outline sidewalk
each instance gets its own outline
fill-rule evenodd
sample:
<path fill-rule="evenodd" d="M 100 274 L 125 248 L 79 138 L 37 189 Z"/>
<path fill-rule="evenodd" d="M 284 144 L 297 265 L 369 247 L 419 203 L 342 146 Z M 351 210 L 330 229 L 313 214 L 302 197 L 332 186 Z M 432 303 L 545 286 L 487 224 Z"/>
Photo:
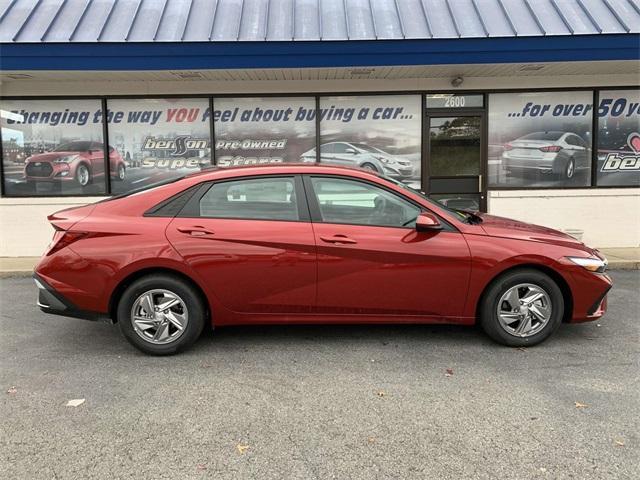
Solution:
<path fill-rule="evenodd" d="M 609 269 L 615 269 L 636 270 L 640 269 L 640 247 L 638 248 L 603 248 L 599 250 L 605 255 L 609 262 Z M 0 277 L 26 276 L 30 276 L 34 267 L 39 259 L 39 257 L 0 257 Z"/>

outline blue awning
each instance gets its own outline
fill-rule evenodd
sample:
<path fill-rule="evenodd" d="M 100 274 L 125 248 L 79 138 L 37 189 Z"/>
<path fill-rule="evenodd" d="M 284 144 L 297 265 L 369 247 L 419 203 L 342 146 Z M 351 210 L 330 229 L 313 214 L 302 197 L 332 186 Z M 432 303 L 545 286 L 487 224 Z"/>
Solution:
<path fill-rule="evenodd" d="M 640 35 L 640 0 L 0 0 L 0 45 L 3 70 L 144 70 L 240 68 L 270 68 L 532 62 L 587 60 L 635 60 L 639 58 Z"/>

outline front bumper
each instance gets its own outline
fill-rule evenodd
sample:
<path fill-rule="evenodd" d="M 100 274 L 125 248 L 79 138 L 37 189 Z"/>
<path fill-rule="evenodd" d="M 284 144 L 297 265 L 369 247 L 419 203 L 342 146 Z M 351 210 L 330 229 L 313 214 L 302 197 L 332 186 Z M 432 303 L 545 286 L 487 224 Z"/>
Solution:
<path fill-rule="evenodd" d="M 34 273 L 33 277 L 38 289 L 38 295 L 37 306 L 45 313 L 94 321 L 104 321 L 111 322 L 110 318 L 103 314 L 79 309 L 52 287 L 38 275 Z"/>

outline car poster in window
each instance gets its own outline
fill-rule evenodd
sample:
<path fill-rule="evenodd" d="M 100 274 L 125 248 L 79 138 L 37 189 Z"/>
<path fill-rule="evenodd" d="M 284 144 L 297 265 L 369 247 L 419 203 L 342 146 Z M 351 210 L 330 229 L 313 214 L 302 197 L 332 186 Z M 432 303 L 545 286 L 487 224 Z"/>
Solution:
<path fill-rule="evenodd" d="M 592 136 L 593 95 L 591 91 L 576 91 L 572 92 L 537 92 L 490 94 L 489 99 L 489 140 L 488 161 L 489 185 L 504 187 L 551 187 L 586 186 L 590 184 Z"/>
<path fill-rule="evenodd" d="M 619 91 L 600 91 L 598 117 L 597 186 L 640 186 L 640 90 L 623 90 Z"/>
<path fill-rule="evenodd" d="M 214 103 L 215 141 L 216 164 L 221 167 L 275 163 L 308 161 L 315 162 L 315 156 L 303 157 L 304 153 L 315 147 L 315 99 L 306 97 L 250 97 L 248 98 L 215 98 Z"/>
<path fill-rule="evenodd" d="M 115 155 L 120 156 L 124 159 L 124 168 L 118 167 L 112 175 L 112 192 L 116 194 L 165 181 L 171 178 L 199 171 L 203 168 L 211 165 L 210 116 L 209 100 L 205 98 L 168 98 L 166 99 L 120 99 L 108 100 L 107 108 L 109 143 Z"/>
<path fill-rule="evenodd" d="M 101 195 L 105 193 L 105 168 L 101 101 L 97 100 L 3 100 L 0 105 L 4 182 L 5 194 L 26 196 L 45 195 Z M 114 163 L 123 161 L 114 155 Z"/>
<path fill-rule="evenodd" d="M 369 96 L 321 97 L 320 105 L 321 162 L 372 170 L 408 184 L 415 188 L 420 188 L 421 170 L 421 97 L 417 95 L 371 95 Z M 315 157 L 315 149 L 305 153 L 305 157 Z"/>

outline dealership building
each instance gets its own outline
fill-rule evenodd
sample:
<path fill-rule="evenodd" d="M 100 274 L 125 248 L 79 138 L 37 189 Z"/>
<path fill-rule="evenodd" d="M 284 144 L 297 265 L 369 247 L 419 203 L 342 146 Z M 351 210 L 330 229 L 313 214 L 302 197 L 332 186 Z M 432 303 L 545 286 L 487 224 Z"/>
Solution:
<path fill-rule="evenodd" d="M 0 257 L 39 256 L 53 235 L 45 216 L 58 210 L 108 198 L 212 166 L 289 162 L 326 162 L 369 169 L 402 181 L 450 207 L 481 210 L 567 231 L 596 247 L 640 247 L 640 0 L 0 0 L 0 104 L 1 140 Z"/>

